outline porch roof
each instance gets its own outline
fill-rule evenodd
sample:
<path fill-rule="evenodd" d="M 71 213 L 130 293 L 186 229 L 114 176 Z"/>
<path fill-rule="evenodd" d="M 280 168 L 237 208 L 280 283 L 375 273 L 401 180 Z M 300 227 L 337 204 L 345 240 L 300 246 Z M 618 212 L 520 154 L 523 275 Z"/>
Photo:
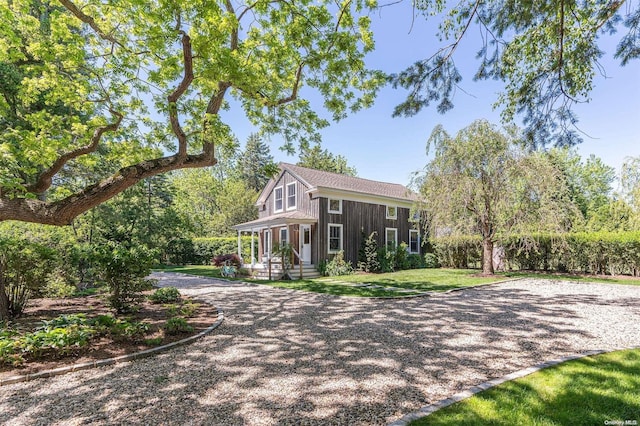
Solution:
<path fill-rule="evenodd" d="M 239 231 L 257 231 L 271 227 L 291 225 L 292 224 L 312 224 L 317 222 L 318 219 L 298 211 L 291 211 L 265 217 L 233 226 L 233 228 Z"/>

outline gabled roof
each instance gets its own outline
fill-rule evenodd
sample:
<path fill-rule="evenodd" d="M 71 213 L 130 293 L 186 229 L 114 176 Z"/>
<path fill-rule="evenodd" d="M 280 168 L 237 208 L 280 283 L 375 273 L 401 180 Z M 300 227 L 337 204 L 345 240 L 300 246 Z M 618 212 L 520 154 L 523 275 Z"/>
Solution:
<path fill-rule="evenodd" d="M 259 202 L 270 193 L 273 186 L 284 172 L 288 171 L 305 185 L 310 192 L 322 192 L 323 189 L 344 192 L 409 201 L 416 201 L 417 195 L 403 185 L 377 181 L 335 173 L 308 168 L 286 163 L 279 163 L 281 171 L 277 178 L 271 180 L 262 193 L 259 199 Z"/>

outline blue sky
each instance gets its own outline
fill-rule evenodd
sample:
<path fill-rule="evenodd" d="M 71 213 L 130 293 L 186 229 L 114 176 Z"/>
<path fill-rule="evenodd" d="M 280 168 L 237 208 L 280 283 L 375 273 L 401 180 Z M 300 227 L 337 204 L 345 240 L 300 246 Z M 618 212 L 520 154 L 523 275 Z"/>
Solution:
<path fill-rule="evenodd" d="M 473 82 L 472 77 L 478 65 L 475 59 L 478 32 L 472 29 L 466 36 L 456 54 L 455 60 L 463 76 L 460 86 L 464 91 L 457 91 L 454 100 L 455 108 L 442 116 L 430 107 L 412 118 L 391 118 L 393 108 L 404 99 L 405 91 L 388 87 L 381 90 L 372 108 L 354 114 L 322 131 L 323 147 L 348 159 L 348 163 L 356 168 L 360 177 L 377 180 L 407 184 L 412 173 L 423 168 L 429 160 L 425 151 L 426 141 L 435 125 L 440 124 L 452 135 L 480 117 L 499 124 L 499 112 L 491 109 L 502 87 L 501 83 L 491 81 Z M 618 36 L 604 38 L 601 45 L 606 54 L 602 61 L 607 77 L 596 77 L 591 103 L 576 106 L 575 110 L 580 119 L 579 127 L 585 133 L 584 142 L 577 147 L 584 159 L 593 153 L 618 171 L 626 156 L 639 156 L 638 143 L 640 139 L 640 60 L 621 68 L 613 56 Z M 372 25 L 376 42 L 376 50 L 367 57 L 368 67 L 397 73 L 416 60 L 431 56 L 441 45 L 435 35 L 437 22 L 427 23 L 423 17 L 417 15 L 413 23 L 409 4 L 404 2 L 384 9 L 372 16 Z M 288 156 L 279 150 L 280 140 L 274 136 L 270 144 L 275 160 L 296 163 L 297 157 Z M 251 130 L 247 123 L 231 123 L 243 144 Z"/>

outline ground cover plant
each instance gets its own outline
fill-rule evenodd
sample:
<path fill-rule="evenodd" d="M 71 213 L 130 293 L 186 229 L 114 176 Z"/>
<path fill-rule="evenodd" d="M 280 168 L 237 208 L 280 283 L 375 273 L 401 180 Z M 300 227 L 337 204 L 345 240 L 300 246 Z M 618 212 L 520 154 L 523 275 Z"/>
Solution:
<path fill-rule="evenodd" d="M 77 363 L 109 358 L 172 342 L 203 330 L 216 320 L 217 312 L 214 306 L 197 303 L 183 296 L 176 300 L 177 289 L 172 288 L 146 292 L 136 311 L 124 316 L 116 316 L 114 310 L 109 305 L 107 293 L 64 298 L 36 298 L 31 300 L 23 315 L 0 328 L 0 378 L 32 373 Z M 152 298 L 160 303 L 153 303 Z"/>
<path fill-rule="evenodd" d="M 582 425 L 625 424 L 637 424 L 640 420 L 640 349 L 609 353 L 568 362 L 538 372 L 520 379 L 509 382 L 438 411 L 429 416 L 411 423 L 412 426 L 464 424 L 483 425 L 564 425 L 571 424 Z"/>

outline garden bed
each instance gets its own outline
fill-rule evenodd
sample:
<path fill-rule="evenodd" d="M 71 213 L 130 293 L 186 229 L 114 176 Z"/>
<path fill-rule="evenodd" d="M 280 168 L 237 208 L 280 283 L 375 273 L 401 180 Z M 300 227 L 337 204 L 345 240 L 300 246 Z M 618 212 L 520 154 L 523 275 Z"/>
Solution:
<path fill-rule="evenodd" d="M 198 333 L 213 324 L 217 318 L 217 309 L 213 306 L 182 296 L 181 301 L 173 304 L 154 304 L 145 299 L 139 306 L 137 312 L 116 317 L 118 319 L 127 319 L 130 323 L 143 322 L 149 326 L 145 333 L 132 339 L 117 335 L 107 334 L 90 339 L 86 345 L 72 348 L 64 355 L 54 351 L 47 351 L 38 357 L 25 355 L 23 364 L 16 366 L 0 362 L 0 380 L 13 376 L 35 373 L 74 364 L 95 361 L 132 353 L 177 341 Z M 58 299 L 32 299 L 22 316 L 13 322 L 12 327 L 22 333 L 32 332 L 43 325 L 45 321 L 51 321 L 63 315 L 84 314 L 88 320 L 103 315 L 113 315 L 113 310 L 108 307 L 105 294 Z M 193 330 L 174 334 L 167 333 L 165 327 L 170 317 L 183 316 Z M 182 307 L 186 307 L 188 315 L 180 315 Z M 146 297 L 153 292 L 145 292 Z"/>

